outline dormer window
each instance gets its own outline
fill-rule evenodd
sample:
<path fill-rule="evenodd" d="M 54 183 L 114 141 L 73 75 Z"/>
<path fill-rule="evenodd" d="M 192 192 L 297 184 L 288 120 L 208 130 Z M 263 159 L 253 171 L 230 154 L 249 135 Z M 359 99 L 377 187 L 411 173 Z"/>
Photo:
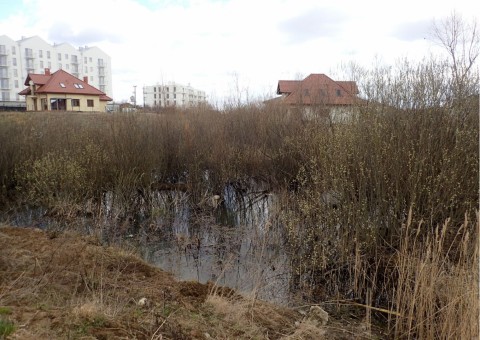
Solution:
<path fill-rule="evenodd" d="M 62 88 L 66 88 L 66 85 L 64 83 L 60 82 L 59 84 Z"/>

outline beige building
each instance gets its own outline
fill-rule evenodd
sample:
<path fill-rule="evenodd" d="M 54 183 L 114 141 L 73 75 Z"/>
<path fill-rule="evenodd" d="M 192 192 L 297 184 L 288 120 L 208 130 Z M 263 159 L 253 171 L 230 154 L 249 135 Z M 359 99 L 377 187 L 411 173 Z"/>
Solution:
<path fill-rule="evenodd" d="M 47 67 L 44 74 L 28 74 L 24 84 L 27 87 L 18 94 L 25 96 L 26 102 L 26 111 L 66 111 L 89 112 L 105 112 L 106 108 L 107 102 L 113 100 L 103 92 L 89 84 L 86 75 L 82 81 L 62 69 L 52 73 Z"/>

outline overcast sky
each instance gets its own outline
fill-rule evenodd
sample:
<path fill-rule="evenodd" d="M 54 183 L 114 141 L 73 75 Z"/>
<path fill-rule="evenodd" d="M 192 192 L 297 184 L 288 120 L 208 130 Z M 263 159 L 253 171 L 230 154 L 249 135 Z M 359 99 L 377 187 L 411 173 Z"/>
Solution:
<path fill-rule="evenodd" d="M 279 79 L 294 79 L 313 73 L 324 73 L 330 76 L 340 64 L 353 61 L 368 67 L 376 58 L 387 64 L 392 64 L 399 58 L 417 59 L 436 51 L 428 37 L 432 21 L 444 18 L 454 10 L 468 20 L 477 19 L 480 13 L 480 0 L 404 0 L 400 1 L 340 0 L 155 0 L 0 0 L 0 32 L 18 41 L 22 36 L 38 35 L 49 43 L 67 42 L 75 46 L 97 46 L 111 56 L 113 79 L 113 96 L 116 101 L 125 101 L 132 95 L 133 85 L 137 85 L 137 97 L 141 97 L 142 86 L 173 81 L 205 90 L 210 101 L 214 104 L 241 92 L 244 98 L 247 91 L 251 99 L 273 96 Z"/>

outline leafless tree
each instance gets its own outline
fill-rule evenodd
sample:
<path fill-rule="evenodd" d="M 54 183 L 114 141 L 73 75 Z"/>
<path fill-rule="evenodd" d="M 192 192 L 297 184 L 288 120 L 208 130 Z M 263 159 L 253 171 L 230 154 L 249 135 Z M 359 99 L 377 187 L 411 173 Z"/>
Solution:
<path fill-rule="evenodd" d="M 480 51 L 480 36 L 476 19 L 467 22 L 461 15 L 454 11 L 447 17 L 441 20 L 433 22 L 432 37 L 435 42 L 447 52 L 450 64 L 453 83 L 452 93 L 456 99 L 460 99 L 473 93 L 478 93 L 478 69 L 476 69 L 476 64 Z"/>

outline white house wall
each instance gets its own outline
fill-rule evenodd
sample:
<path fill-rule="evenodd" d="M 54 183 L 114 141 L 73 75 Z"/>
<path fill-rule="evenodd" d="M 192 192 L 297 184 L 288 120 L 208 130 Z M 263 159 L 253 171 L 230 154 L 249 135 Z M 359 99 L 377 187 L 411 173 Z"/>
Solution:
<path fill-rule="evenodd" d="M 204 91 L 198 90 L 188 85 L 184 85 L 172 82 L 162 85 L 158 84 L 144 87 L 144 101 L 146 106 L 153 107 L 173 107 L 175 106 L 184 108 L 193 107 L 206 102 L 206 95 Z"/>

